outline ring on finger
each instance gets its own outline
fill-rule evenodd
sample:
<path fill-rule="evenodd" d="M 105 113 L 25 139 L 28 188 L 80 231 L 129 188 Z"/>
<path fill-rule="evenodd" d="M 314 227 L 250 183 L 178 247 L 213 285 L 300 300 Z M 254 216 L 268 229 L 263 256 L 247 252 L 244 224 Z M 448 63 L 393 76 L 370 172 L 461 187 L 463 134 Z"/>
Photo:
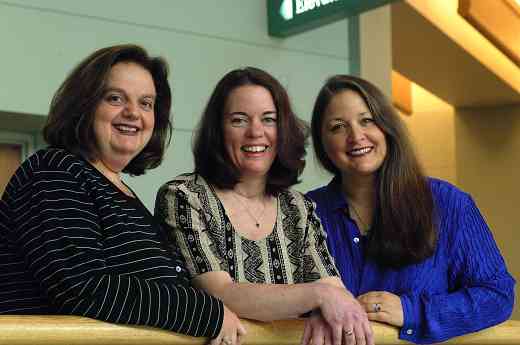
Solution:
<path fill-rule="evenodd" d="M 374 303 L 372 306 L 373 312 L 375 312 L 376 313 L 381 311 L 381 304 L 379 303 Z"/>
<path fill-rule="evenodd" d="M 351 329 L 349 330 L 345 330 L 344 332 L 346 336 L 352 336 L 353 334 L 353 330 Z"/>
<path fill-rule="evenodd" d="M 226 345 L 230 345 L 232 344 L 231 339 L 230 339 L 227 337 L 223 337 L 221 341 L 221 343 L 225 344 Z"/>

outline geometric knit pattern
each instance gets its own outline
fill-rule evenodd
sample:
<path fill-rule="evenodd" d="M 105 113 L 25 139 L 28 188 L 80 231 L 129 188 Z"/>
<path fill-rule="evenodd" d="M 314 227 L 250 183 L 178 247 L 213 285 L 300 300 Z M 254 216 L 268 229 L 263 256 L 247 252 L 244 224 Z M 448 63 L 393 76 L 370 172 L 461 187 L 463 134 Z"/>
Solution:
<path fill-rule="evenodd" d="M 0 314 L 69 314 L 89 317 L 114 323 L 148 325 L 191 335 L 215 337 L 219 333 L 223 318 L 223 307 L 221 302 L 207 294 L 190 286 L 182 257 L 172 248 L 166 249 L 166 235 L 139 199 L 127 196 L 85 160 L 62 149 L 49 148 L 37 152 L 24 162 L 9 182 L 0 202 Z"/>
<path fill-rule="evenodd" d="M 185 258 L 188 269 L 193 276 L 212 271 L 227 271 L 235 282 L 265 283 L 282 284 L 310 282 L 329 276 L 337 276 L 337 272 L 326 246 L 325 234 L 314 212 L 314 204 L 299 192 L 288 190 L 284 190 L 277 195 L 277 218 L 272 232 L 261 240 L 252 240 L 242 237 L 230 222 L 223 206 L 213 189 L 199 174 L 183 174 L 162 186 L 157 196 L 155 215 L 163 222 Z"/>

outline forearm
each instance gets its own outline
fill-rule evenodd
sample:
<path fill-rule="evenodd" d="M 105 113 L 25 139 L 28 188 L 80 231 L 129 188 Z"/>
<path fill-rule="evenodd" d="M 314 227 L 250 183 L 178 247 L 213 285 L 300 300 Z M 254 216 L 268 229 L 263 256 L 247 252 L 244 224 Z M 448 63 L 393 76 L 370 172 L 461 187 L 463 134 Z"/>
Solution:
<path fill-rule="evenodd" d="M 322 299 L 326 294 L 328 288 L 327 284 L 315 283 L 293 284 L 265 284 L 235 283 L 231 282 L 220 287 L 201 286 L 214 296 L 220 298 L 226 306 L 236 313 L 239 317 L 264 321 L 269 321 L 296 318 L 309 311 L 319 308 Z"/>
<path fill-rule="evenodd" d="M 116 323 L 143 325 L 157 327 L 193 336 L 199 336 L 214 337 L 219 333 L 223 318 L 223 305 L 219 300 L 202 291 L 186 286 L 160 282 L 149 281 L 130 275 L 122 276 L 105 275 L 101 277 L 95 277 L 82 287 L 82 293 L 71 297 L 68 301 L 61 306 L 61 313 L 80 315 Z"/>
<path fill-rule="evenodd" d="M 449 260 L 449 279 L 447 292 L 436 293 L 432 291 L 410 292 L 401 297 L 404 315 L 404 323 L 400 336 L 405 340 L 424 343 L 437 342 L 494 325 L 507 319 L 510 315 L 514 301 L 514 280 L 507 270 L 505 263 L 495 242 L 492 233 L 472 199 L 467 195 L 460 195 L 449 201 L 453 210 L 447 219 L 450 223 L 449 243 L 441 235 L 438 246 L 445 246 Z"/>
<path fill-rule="evenodd" d="M 340 278 L 336 276 L 331 276 L 323 278 L 322 278 L 316 281 L 317 283 L 321 283 L 330 285 L 336 287 L 344 289 L 350 294 L 350 291 L 347 290 L 344 285 Z"/>
<path fill-rule="evenodd" d="M 404 314 L 404 324 L 399 337 L 409 341 L 424 343 L 439 342 L 455 336 L 462 335 L 495 325 L 506 320 L 510 316 L 514 301 L 514 283 L 511 277 L 505 277 L 478 287 L 464 288 L 449 294 L 423 295 L 407 295 L 401 296 Z"/>

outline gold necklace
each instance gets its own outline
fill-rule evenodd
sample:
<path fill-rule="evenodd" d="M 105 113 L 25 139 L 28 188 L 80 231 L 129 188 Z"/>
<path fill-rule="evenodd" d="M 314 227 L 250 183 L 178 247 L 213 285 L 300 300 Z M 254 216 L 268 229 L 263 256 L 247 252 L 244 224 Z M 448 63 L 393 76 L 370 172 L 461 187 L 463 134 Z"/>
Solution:
<path fill-rule="evenodd" d="M 362 227 L 361 232 L 365 234 L 369 232 L 370 227 L 365 223 L 360 215 L 352 202 L 350 202 L 348 206 L 349 206 L 349 210 L 350 208 L 355 212 L 353 212 L 354 214 L 361 224 L 363 228 Z"/>
<path fill-rule="evenodd" d="M 260 226 L 260 222 L 262 219 L 265 212 L 266 207 L 265 202 L 265 197 L 263 197 L 262 202 L 263 208 L 261 213 L 259 217 L 258 218 L 254 216 L 254 215 L 250 210 L 246 200 L 250 198 L 248 198 L 235 191 L 231 189 L 232 194 L 231 194 L 236 201 L 244 208 L 250 217 L 254 220 L 255 224 L 255 225 L 258 229 Z M 244 203 L 241 203 L 240 201 L 235 194 L 239 196 L 243 199 L 244 199 Z"/>

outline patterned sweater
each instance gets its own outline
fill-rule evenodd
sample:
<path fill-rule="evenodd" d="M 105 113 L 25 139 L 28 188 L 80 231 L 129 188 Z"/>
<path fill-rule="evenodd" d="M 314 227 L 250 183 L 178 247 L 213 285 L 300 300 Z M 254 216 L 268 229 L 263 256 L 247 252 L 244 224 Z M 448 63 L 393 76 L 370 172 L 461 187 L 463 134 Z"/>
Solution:
<path fill-rule="evenodd" d="M 273 231 L 265 238 L 258 240 L 249 240 L 238 233 L 229 219 L 222 204 L 212 188 L 199 174 L 184 174 L 164 185 L 160 190 L 157 197 L 155 214 L 164 224 L 172 238 L 172 242 L 176 242 L 186 260 L 188 269 L 193 276 L 212 271 L 227 271 L 235 282 L 285 284 L 311 282 L 325 277 L 338 275 L 326 245 L 325 235 L 319 221 L 314 212 L 314 204 L 300 193 L 289 190 L 282 191 L 277 197 L 278 210 L 276 222 Z"/>
<path fill-rule="evenodd" d="M 215 337 L 219 333 L 223 319 L 223 305 L 219 300 L 190 286 L 183 261 L 174 249 L 171 254 L 163 247 L 164 233 L 138 198 L 129 198 L 86 161 L 61 149 L 50 148 L 39 151 L 26 160 L 11 179 L 0 202 L 0 314 L 73 314 L 116 323 L 154 326 L 190 335 Z"/>

